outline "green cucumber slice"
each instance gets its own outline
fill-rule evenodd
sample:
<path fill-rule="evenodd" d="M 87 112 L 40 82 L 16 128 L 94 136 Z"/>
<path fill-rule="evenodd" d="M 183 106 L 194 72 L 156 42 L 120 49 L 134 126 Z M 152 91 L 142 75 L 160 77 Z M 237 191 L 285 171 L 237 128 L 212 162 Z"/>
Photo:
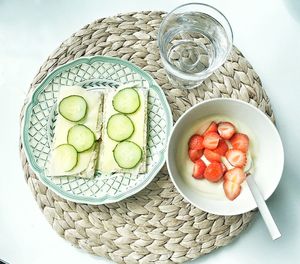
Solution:
<path fill-rule="evenodd" d="M 77 151 L 78 153 L 83 152 L 91 148 L 93 145 L 95 141 L 95 137 L 93 132 L 89 128 L 84 125 L 80 124 L 79 124 L 70 128 L 68 132 L 67 139 L 68 144 L 71 144 Z"/>
<path fill-rule="evenodd" d="M 73 122 L 77 122 L 81 120 L 86 116 L 87 110 L 87 103 L 85 100 L 82 96 L 74 95 L 69 96 L 64 98 L 60 101 L 58 109 L 60 114 L 66 119 Z"/>
<path fill-rule="evenodd" d="M 68 144 L 63 144 L 58 146 L 53 150 L 54 163 L 56 167 L 63 169 L 62 170 L 65 172 L 67 172 L 71 170 L 77 165 L 78 159 L 78 154 L 76 150 L 72 145 Z"/>
<path fill-rule="evenodd" d="M 133 134 L 134 130 L 134 125 L 130 118 L 123 114 L 113 114 L 109 119 L 107 125 L 107 133 L 109 137 L 113 140 L 118 141 L 122 141 L 127 139 Z"/>
<path fill-rule="evenodd" d="M 136 112 L 140 105 L 140 98 L 138 92 L 133 88 L 127 88 L 120 90 L 114 97 L 112 103 L 115 110 L 122 113 L 126 114 L 130 114 Z"/>
<path fill-rule="evenodd" d="M 142 151 L 140 147 L 136 144 L 134 142 L 128 141 L 125 141 L 121 142 L 114 148 L 113 153 L 114 158 L 119 167 L 126 169 L 131 169 L 133 168 L 141 161 L 142 157 Z"/>

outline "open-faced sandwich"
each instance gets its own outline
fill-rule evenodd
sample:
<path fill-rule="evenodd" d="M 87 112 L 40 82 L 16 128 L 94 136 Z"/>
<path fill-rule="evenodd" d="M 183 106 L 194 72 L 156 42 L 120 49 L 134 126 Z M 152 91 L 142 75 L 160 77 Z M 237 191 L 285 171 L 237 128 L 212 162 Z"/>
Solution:
<path fill-rule="evenodd" d="M 86 178 L 90 178 L 94 176 L 99 149 L 99 140 L 101 135 L 102 117 L 102 107 L 103 97 L 102 93 L 95 91 L 89 91 L 77 86 L 65 86 L 60 88 L 57 104 L 58 115 L 54 132 L 54 136 L 48 174 L 51 176 L 76 176 Z"/>
<path fill-rule="evenodd" d="M 147 130 L 147 100 L 148 90 L 130 85 L 122 86 L 117 89 L 109 89 L 104 92 L 86 90 L 78 86 L 63 86 L 60 90 L 57 102 L 57 110 L 58 114 L 54 132 L 54 136 L 48 171 L 48 176 L 70 176 L 86 178 L 90 178 L 94 176 L 96 169 L 105 174 L 116 172 L 133 172 L 142 173 L 146 172 L 146 152 Z"/>
<path fill-rule="evenodd" d="M 146 172 L 146 153 L 147 131 L 147 101 L 148 89 L 138 89 L 127 85 L 121 87 L 116 90 L 108 90 L 105 96 L 103 119 L 102 140 L 100 148 L 100 152 L 98 165 L 98 169 L 103 173 L 122 172 L 133 172 L 133 171 L 142 173 Z"/>

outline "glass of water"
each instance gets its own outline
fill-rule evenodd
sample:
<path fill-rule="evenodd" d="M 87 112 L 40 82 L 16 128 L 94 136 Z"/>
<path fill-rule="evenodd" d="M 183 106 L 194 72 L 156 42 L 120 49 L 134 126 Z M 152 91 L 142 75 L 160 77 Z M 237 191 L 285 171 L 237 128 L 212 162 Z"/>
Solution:
<path fill-rule="evenodd" d="M 225 62 L 232 48 L 233 36 L 231 27 L 225 16 L 215 8 L 209 5 L 198 3 L 190 3 L 179 6 L 169 13 L 163 20 L 160 26 L 158 36 L 158 43 L 161 59 L 164 67 L 172 84 L 184 88 L 193 88 L 199 85 Z"/>

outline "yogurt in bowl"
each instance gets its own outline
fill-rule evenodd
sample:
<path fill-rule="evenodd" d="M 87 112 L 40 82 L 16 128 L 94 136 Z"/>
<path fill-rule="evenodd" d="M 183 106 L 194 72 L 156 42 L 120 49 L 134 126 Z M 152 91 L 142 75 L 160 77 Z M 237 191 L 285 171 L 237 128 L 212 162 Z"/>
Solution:
<path fill-rule="evenodd" d="M 251 165 L 251 163 L 255 163 L 255 159 L 254 154 L 256 153 L 255 148 L 255 137 L 249 128 L 244 124 L 240 122 L 237 122 L 223 115 L 215 115 L 206 117 L 198 121 L 179 139 L 178 146 L 178 151 L 176 154 L 176 164 L 178 164 L 178 168 L 179 172 L 182 177 L 184 182 L 189 185 L 193 188 L 197 188 L 202 194 L 208 198 L 220 200 L 227 200 L 223 188 L 223 181 L 213 182 L 204 179 L 202 180 L 198 180 L 192 177 L 194 168 L 194 163 L 190 159 L 188 153 L 188 143 L 191 136 L 195 134 L 199 134 L 202 135 L 212 122 L 218 123 L 223 122 L 229 122 L 235 125 L 236 131 L 246 134 L 249 138 L 249 148 L 247 152 L 247 162 L 243 170 L 247 171 Z M 202 158 L 207 166 L 210 162 L 204 157 Z M 244 189 L 245 183 L 244 181 L 242 184 L 242 189 Z"/>
<path fill-rule="evenodd" d="M 245 181 L 242 184 L 242 190 L 239 196 L 232 201 L 228 200 L 224 192 L 223 185 L 223 181 L 213 183 L 206 180 L 199 180 L 192 177 L 194 165 L 190 159 L 188 153 L 188 143 L 191 136 L 196 133 L 202 134 L 212 121 L 218 122 L 222 121 L 234 123 L 237 131 L 248 135 L 250 144 L 247 154 L 247 160 L 251 162 L 254 167 L 254 177 L 265 199 L 266 199 L 273 193 L 277 186 L 281 177 L 284 162 L 283 149 L 280 137 L 275 127 L 268 117 L 258 109 L 247 103 L 236 99 L 215 99 L 203 102 L 194 106 L 189 110 L 176 122 L 169 140 L 167 155 L 167 164 L 170 176 L 177 189 L 190 203 L 203 210 L 212 213 L 222 215 L 234 215 L 243 213 L 256 208 L 256 204 L 248 187 Z M 246 172 L 250 163 L 248 162 L 244 168 Z"/>

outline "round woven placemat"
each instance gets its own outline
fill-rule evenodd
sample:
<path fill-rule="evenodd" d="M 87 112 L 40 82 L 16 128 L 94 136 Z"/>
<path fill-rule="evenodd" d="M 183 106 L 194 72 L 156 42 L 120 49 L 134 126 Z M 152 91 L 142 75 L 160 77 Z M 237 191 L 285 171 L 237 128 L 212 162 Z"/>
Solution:
<path fill-rule="evenodd" d="M 249 212 L 242 215 L 232 216 L 218 216 L 201 211 L 185 201 L 181 195 L 177 192 L 170 180 L 165 166 L 146 188 L 137 194 L 118 203 L 96 206 L 71 202 L 61 198 L 55 194 L 40 182 L 29 166 L 24 153 L 22 144 L 20 144 L 20 152 L 26 179 L 37 201 L 48 221 L 58 234 L 75 245 L 91 253 L 109 258 L 118 263 L 181 263 L 196 258 L 230 242 L 246 228 L 256 212 Z M 50 56 L 42 66 L 31 84 L 30 91 L 34 90 L 44 77 L 56 67 L 76 58 L 98 54 L 119 57 L 132 62 L 151 74 L 164 91 L 172 109 L 174 121 L 190 107 L 198 102 L 212 98 L 221 97 L 228 97 L 237 98 L 255 105 L 274 119 L 268 98 L 255 71 L 239 51 L 235 47 L 228 61 L 198 88 L 191 90 L 174 89 L 169 83 L 161 64 L 156 39 L 158 28 L 164 14 L 163 12 L 140 12 L 123 14 L 113 17 L 100 19 L 84 27 L 62 43 L 60 47 Z M 20 116 L 23 120 L 23 109 Z"/>

